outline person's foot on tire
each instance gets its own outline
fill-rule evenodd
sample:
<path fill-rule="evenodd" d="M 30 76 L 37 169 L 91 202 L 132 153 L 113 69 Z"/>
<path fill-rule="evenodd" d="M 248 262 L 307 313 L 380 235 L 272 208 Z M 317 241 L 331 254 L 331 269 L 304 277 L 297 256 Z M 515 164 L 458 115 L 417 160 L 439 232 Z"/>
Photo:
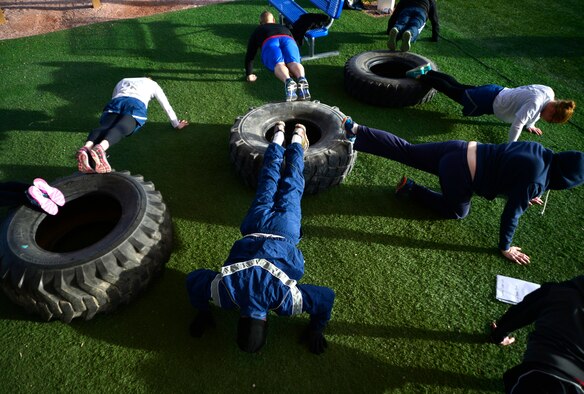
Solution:
<path fill-rule="evenodd" d="M 107 159 L 106 153 L 102 146 L 98 144 L 93 147 L 90 151 L 91 156 L 95 163 L 95 171 L 98 173 L 107 173 L 111 172 L 111 167 Z"/>
<path fill-rule="evenodd" d="M 345 133 L 345 135 L 346 139 L 352 143 L 354 143 L 356 139 L 356 134 L 355 132 L 358 125 L 356 122 L 354 122 L 350 116 L 345 116 L 345 117 L 342 122 L 342 128 Z"/>
<path fill-rule="evenodd" d="M 309 140 L 307 134 L 306 127 L 303 125 L 299 123 L 295 125 L 295 129 L 293 135 L 298 135 L 301 139 L 301 145 L 303 149 L 306 153 L 309 147 Z"/>
<path fill-rule="evenodd" d="M 76 154 L 76 157 L 78 166 L 78 170 L 83 173 L 95 173 L 95 171 L 91 166 L 89 162 L 89 149 L 85 147 L 81 147 Z"/>
<path fill-rule="evenodd" d="M 286 102 L 289 102 L 296 101 L 298 97 L 297 94 L 297 83 L 291 78 L 290 78 L 286 81 L 285 86 L 285 92 Z"/>
<path fill-rule="evenodd" d="M 420 66 L 417 67 L 407 71 L 405 75 L 406 75 L 406 77 L 414 79 L 418 79 L 423 75 L 432 70 L 430 63 L 427 63 L 427 64 Z"/>
<path fill-rule="evenodd" d="M 273 135 L 271 141 L 273 143 L 283 146 L 283 145 L 285 141 L 285 122 L 281 121 L 277 121 L 274 127 L 273 131 Z"/>
<path fill-rule="evenodd" d="M 50 186 L 43 178 L 37 178 L 33 180 L 33 185 L 37 187 L 40 191 L 52 201 L 59 206 L 63 206 L 65 203 L 65 198 L 62 192 L 58 189 Z"/>
<path fill-rule="evenodd" d="M 274 134 L 278 132 L 285 132 L 285 122 L 283 121 L 277 121 L 274 127 Z"/>
<path fill-rule="evenodd" d="M 305 77 L 301 77 L 298 81 L 297 92 L 297 96 L 298 100 L 302 101 L 306 101 L 310 100 L 311 96 L 309 90 L 309 86 L 308 82 Z"/>
<path fill-rule="evenodd" d="M 32 205 L 38 207 L 48 214 L 51 215 L 56 215 L 58 212 L 58 206 L 50 199 L 37 187 L 33 185 L 29 187 L 26 194 L 30 201 Z"/>

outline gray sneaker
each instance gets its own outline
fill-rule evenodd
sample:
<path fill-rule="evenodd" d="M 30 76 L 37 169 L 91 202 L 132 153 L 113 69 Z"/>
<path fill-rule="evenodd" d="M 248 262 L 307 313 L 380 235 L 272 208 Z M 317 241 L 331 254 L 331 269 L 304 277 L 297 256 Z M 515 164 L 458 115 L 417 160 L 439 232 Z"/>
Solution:
<path fill-rule="evenodd" d="M 392 50 L 396 50 L 397 44 L 396 45 L 397 36 L 399 33 L 398 29 L 394 27 L 390 30 L 389 35 L 388 41 L 387 43 L 388 49 Z"/>
<path fill-rule="evenodd" d="M 297 84 L 294 80 L 290 79 L 290 81 L 285 84 L 285 88 L 286 100 L 287 102 L 296 101 L 298 97 L 297 94 Z"/>
<path fill-rule="evenodd" d="M 411 41 L 412 35 L 410 31 L 408 30 L 409 31 L 405 31 L 402 37 L 401 51 L 404 52 L 408 52 L 411 48 Z"/>
<path fill-rule="evenodd" d="M 311 96 L 309 90 L 309 85 L 306 79 L 300 79 L 298 83 L 297 94 L 297 99 L 301 101 L 305 101 L 310 100 Z"/>

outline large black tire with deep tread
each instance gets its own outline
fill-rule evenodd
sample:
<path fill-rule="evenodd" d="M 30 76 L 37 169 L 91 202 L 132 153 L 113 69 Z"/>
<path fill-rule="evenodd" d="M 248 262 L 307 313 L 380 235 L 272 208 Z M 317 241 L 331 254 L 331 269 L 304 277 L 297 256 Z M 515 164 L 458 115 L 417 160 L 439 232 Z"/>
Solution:
<path fill-rule="evenodd" d="M 385 50 L 363 52 L 354 56 L 346 62 L 344 70 L 344 82 L 346 91 L 359 100 L 369 104 L 388 107 L 398 107 L 411 106 L 428 102 L 435 95 L 435 90 L 415 79 L 408 78 L 404 75 L 408 70 L 424 64 L 430 63 L 434 71 L 438 69 L 435 63 L 425 57 L 409 52 L 400 52 Z"/>
<path fill-rule="evenodd" d="M 151 182 L 145 182 L 142 176 L 133 176 L 126 172 L 113 172 L 108 174 L 74 175 L 52 183 L 64 193 L 67 202 L 54 217 L 23 206 L 12 212 L 6 219 L 0 229 L 0 285 L 7 296 L 30 312 L 40 315 L 44 320 L 59 319 L 68 323 L 75 318 L 91 319 L 98 313 L 110 312 L 122 304 L 128 303 L 160 273 L 171 254 L 173 233 L 170 215 L 159 193 Z"/>
<path fill-rule="evenodd" d="M 270 103 L 257 108 L 253 108 L 246 114 L 237 118 L 231 129 L 230 140 L 230 158 L 237 172 L 248 186 L 255 188 L 262 165 L 264 153 L 268 146 L 273 132 L 274 126 L 279 119 L 286 123 L 286 140 L 289 142 L 295 123 L 303 123 L 307 128 L 307 132 L 310 143 L 310 147 L 305 154 L 304 163 L 305 193 L 314 194 L 341 183 L 352 170 L 357 154 L 351 143 L 346 140 L 341 129 L 342 120 L 345 116 L 335 107 L 331 107 L 316 101 L 298 101 L 295 102 Z"/>

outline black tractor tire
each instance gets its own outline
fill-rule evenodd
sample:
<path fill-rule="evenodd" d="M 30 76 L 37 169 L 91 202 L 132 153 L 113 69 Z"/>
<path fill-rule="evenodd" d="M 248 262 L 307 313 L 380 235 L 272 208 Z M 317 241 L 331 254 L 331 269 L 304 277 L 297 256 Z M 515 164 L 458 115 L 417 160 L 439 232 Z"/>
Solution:
<path fill-rule="evenodd" d="M 405 76 L 406 71 L 425 64 L 430 63 L 433 70 L 438 70 L 436 64 L 430 60 L 414 53 L 381 50 L 364 52 L 354 56 L 346 62 L 344 70 L 344 83 L 346 91 L 357 99 L 368 104 L 387 107 L 398 107 L 411 106 L 428 102 L 435 95 L 435 90 L 417 80 Z"/>
<path fill-rule="evenodd" d="M 58 180 L 52 184 L 63 192 L 67 202 L 54 217 L 28 207 L 23 206 L 10 213 L 0 228 L 0 285 L 5 294 L 14 302 L 45 320 L 58 319 L 69 324 L 74 318 L 92 319 L 97 313 L 110 312 L 135 298 L 164 267 L 171 254 L 173 233 L 170 215 L 159 193 L 151 182 L 145 182 L 142 176 L 133 176 L 128 172 L 114 172 L 106 174 L 77 174 Z"/>
<path fill-rule="evenodd" d="M 352 170 L 357 154 L 350 142 L 345 139 L 341 126 L 344 114 L 339 111 L 337 107 L 331 107 L 316 101 L 297 101 L 293 102 L 270 103 L 257 108 L 253 108 L 246 114 L 237 118 L 231 129 L 230 138 L 230 158 L 235 168 L 237 174 L 243 178 L 245 184 L 253 188 L 257 187 L 259 172 L 262 166 L 264 153 L 268 146 L 273 135 L 273 129 L 277 121 L 281 120 L 286 123 L 286 142 L 289 144 L 295 123 L 300 123 L 306 126 L 310 147 L 305 153 L 304 162 L 305 193 L 315 194 L 341 183 Z"/>

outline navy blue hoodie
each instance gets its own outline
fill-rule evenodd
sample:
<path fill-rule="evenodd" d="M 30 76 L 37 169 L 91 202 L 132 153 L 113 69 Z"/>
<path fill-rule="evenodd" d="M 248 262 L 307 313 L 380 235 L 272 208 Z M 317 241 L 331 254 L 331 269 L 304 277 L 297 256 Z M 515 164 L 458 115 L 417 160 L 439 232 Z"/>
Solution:
<path fill-rule="evenodd" d="M 479 144 L 477 150 L 477 161 L 476 174 L 473 183 L 473 189 L 476 194 L 490 200 L 502 195 L 508 199 L 501 217 L 499 245 L 500 250 L 509 250 L 518 223 L 518 219 L 528 207 L 531 200 L 536 197 L 540 196 L 547 190 L 557 190 L 568 189 L 584 183 L 584 153 L 576 151 L 571 151 L 556 153 L 536 142 L 516 142 L 499 145 L 491 144 Z"/>

